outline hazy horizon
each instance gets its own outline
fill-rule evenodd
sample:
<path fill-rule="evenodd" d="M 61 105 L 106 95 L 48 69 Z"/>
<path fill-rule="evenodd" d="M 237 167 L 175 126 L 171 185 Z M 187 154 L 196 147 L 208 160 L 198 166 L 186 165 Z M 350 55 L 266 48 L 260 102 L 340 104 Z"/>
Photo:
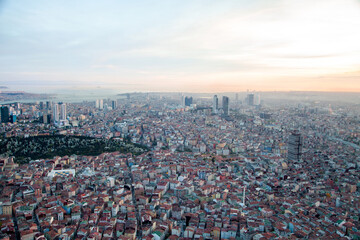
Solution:
<path fill-rule="evenodd" d="M 248 0 L 210 1 L 93 1 L 61 2 L 19 0 L 19 1 L 0 0 L 0 86 L 6 86 L 10 90 L 15 90 L 42 93 L 53 93 L 82 90 L 90 91 L 133 92 L 195 92 L 200 93 L 257 91 L 262 92 L 287 92 L 292 91 L 360 93 L 360 1 L 355 0 L 283 1 Z"/>

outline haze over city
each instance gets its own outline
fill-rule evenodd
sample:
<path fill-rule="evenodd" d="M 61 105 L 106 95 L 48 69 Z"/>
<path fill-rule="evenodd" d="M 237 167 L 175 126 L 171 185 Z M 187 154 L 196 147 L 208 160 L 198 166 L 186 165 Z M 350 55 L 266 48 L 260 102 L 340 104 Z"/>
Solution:
<path fill-rule="evenodd" d="M 243 91 L 250 89 L 261 91 L 335 91 L 360 92 L 360 2 L 355 0 L 255 1 L 251 0 L 209 1 L 47 1 L 15 1 L 1 0 L 0 6 L 0 85 L 12 90 L 22 90 L 42 93 L 70 89 L 76 90 L 109 89 L 124 91 L 177 91 L 200 92 Z"/>
<path fill-rule="evenodd" d="M 141 0 L 57 0 L 0 0 L 0 240 L 287 240 L 291 239 L 342 240 L 360 240 L 360 0 Z"/>

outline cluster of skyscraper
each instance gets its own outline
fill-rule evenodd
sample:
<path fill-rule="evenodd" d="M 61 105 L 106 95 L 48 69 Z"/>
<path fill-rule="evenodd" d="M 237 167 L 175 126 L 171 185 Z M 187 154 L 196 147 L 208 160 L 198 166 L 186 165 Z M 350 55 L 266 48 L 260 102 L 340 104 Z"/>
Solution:
<path fill-rule="evenodd" d="M 103 109 L 108 109 L 109 106 L 108 103 L 105 103 L 104 105 L 104 100 L 102 99 L 97 99 L 95 102 L 95 108 L 102 110 Z M 111 103 L 111 107 L 112 109 L 116 109 L 117 107 L 117 100 L 112 100 Z"/>
<path fill-rule="evenodd" d="M 185 106 L 191 106 L 192 103 L 193 105 L 193 98 L 191 97 L 185 97 Z"/>
<path fill-rule="evenodd" d="M 19 103 L 15 103 L 4 106 L 1 106 L 1 123 L 15 123 L 17 120 L 17 116 L 21 115 L 23 110 L 20 103 L 18 102 Z M 47 124 L 53 121 L 56 114 L 50 112 L 54 107 L 53 108 L 51 101 L 46 101 L 48 102 L 43 102 L 37 103 L 38 105 L 39 112 L 37 112 L 37 116 L 38 116 L 41 123 L 45 123 Z M 60 119 L 66 120 L 66 106 L 65 104 L 62 108 L 63 116 L 61 117 L 60 115 L 56 118 L 58 123 Z M 33 111 L 35 111 L 35 106 L 33 106 Z M 58 108 L 57 112 L 62 112 Z"/>
<path fill-rule="evenodd" d="M 181 105 L 184 107 L 190 107 L 193 103 L 193 97 L 192 97 L 181 95 Z"/>
<path fill-rule="evenodd" d="M 66 125 L 67 121 L 67 117 L 66 104 L 61 102 L 57 103 L 59 104 L 54 104 L 53 107 L 53 119 L 55 124 L 60 125 Z"/>
<path fill-rule="evenodd" d="M 104 107 L 103 99 L 97 99 L 95 103 L 95 107 L 98 109 L 103 109 Z"/>
<path fill-rule="evenodd" d="M 7 106 L 5 105 L 1 106 L 1 116 L 0 114 L 1 119 L 0 123 L 15 123 L 17 119 L 17 116 L 21 114 L 21 112 L 20 103 L 15 103 Z"/>
<path fill-rule="evenodd" d="M 42 115 L 40 117 L 40 121 L 43 123 L 48 124 L 52 122 L 53 120 L 53 114 L 49 112 L 53 109 L 53 107 L 52 102 L 48 101 L 46 103 L 42 102 L 40 102 L 39 107 L 40 111 L 41 109 Z"/>
<path fill-rule="evenodd" d="M 248 106 L 257 106 L 261 105 L 261 103 L 260 94 L 252 93 L 248 93 L 246 97 L 245 102 Z"/>
<path fill-rule="evenodd" d="M 224 116 L 228 116 L 229 114 L 229 97 L 225 96 L 223 96 L 222 99 L 222 112 Z M 212 108 L 213 114 L 218 114 L 220 109 L 219 108 L 219 103 L 217 95 L 214 95 L 213 100 L 213 106 Z"/>
<path fill-rule="evenodd" d="M 229 116 L 230 105 L 229 102 L 229 97 L 225 96 L 222 97 L 222 103 L 220 108 L 219 105 L 219 99 L 217 95 L 213 95 L 212 108 L 212 113 L 215 114 L 220 114 L 224 116 Z M 259 94 L 251 93 L 246 94 L 245 103 L 248 106 L 260 106 L 260 96 Z M 238 109 L 241 102 L 239 99 L 239 95 L 237 92 L 235 95 L 235 100 L 234 105 L 236 109 Z"/>

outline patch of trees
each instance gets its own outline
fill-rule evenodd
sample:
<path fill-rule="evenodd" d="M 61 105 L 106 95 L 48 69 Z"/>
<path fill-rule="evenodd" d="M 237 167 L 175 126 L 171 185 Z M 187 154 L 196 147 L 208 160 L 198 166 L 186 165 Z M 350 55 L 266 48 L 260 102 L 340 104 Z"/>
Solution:
<path fill-rule="evenodd" d="M 62 156 L 75 154 L 78 155 L 87 155 L 94 156 L 106 152 L 113 152 L 118 151 L 122 153 L 131 153 L 135 155 L 141 154 L 149 150 L 146 146 L 131 143 L 128 139 L 121 141 L 114 139 L 103 139 L 80 136 L 51 135 L 53 136 L 37 136 L 24 138 L 22 137 L 0 138 L 0 153 L 9 156 L 14 156 L 17 163 L 25 163 L 31 160 L 51 158 L 55 156 Z"/>

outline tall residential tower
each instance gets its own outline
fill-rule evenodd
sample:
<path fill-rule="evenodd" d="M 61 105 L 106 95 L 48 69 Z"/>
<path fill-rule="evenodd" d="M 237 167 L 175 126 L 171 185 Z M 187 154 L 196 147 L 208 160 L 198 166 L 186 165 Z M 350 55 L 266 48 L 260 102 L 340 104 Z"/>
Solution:
<path fill-rule="evenodd" d="M 60 113 L 60 120 L 66 120 L 67 114 L 66 108 L 66 104 L 64 103 L 59 103 Z"/>
<path fill-rule="evenodd" d="M 6 123 L 10 122 L 10 116 L 9 112 L 10 114 L 9 107 L 7 106 L 2 106 L 1 109 L 1 123 Z"/>
<path fill-rule="evenodd" d="M 214 95 L 213 100 L 212 112 L 215 114 L 217 114 L 218 110 L 218 99 L 217 95 Z"/>
<path fill-rule="evenodd" d="M 60 119 L 59 109 L 59 105 L 55 103 L 53 106 L 53 119 L 55 123 L 58 123 Z"/>
<path fill-rule="evenodd" d="M 288 144 L 288 160 L 291 161 L 299 161 L 301 160 L 303 141 L 303 139 L 301 135 L 298 131 L 292 131 L 289 137 Z"/>
<path fill-rule="evenodd" d="M 224 116 L 228 116 L 229 112 L 229 97 L 225 96 L 223 96 L 222 101 L 223 110 Z"/>

